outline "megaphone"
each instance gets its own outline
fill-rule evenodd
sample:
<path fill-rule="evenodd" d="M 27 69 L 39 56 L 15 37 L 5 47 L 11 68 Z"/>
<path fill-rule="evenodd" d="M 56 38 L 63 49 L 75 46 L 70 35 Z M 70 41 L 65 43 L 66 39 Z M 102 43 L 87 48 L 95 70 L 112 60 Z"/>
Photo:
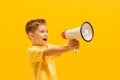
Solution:
<path fill-rule="evenodd" d="M 76 28 L 67 30 L 63 32 L 62 33 L 62 37 L 65 39 L 70 39 L 68 40 L 75 39 L 82 38 L 84 41 L 89 42 L 93 39 L 94 33 L 94 31 L 92 25 L 88 22 L 82 22 L 84 23 L 80 26 Z"/>

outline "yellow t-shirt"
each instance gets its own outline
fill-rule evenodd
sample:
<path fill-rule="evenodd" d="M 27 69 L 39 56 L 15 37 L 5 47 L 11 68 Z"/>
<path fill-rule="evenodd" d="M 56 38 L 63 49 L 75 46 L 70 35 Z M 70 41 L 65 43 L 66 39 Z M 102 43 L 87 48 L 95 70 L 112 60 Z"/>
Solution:
<path fill-rule="evenodd" d="M 28 53 L 27 54 L 28 60 L 30 64 L 32 71 L 32 75 L 33 79 L 31 80 L 57 80 L 56 71 L 55 67 L 54 58 L 56 56 L 45 56 L 43 59 L 43 53 L 44 49 L 46 49 L 50 47 L 52 47 L 54 46 L 49 44 L 48 46 L 43 46 L 45 47 L 41 46 L 32 46 L 29 48 L 28 49 Z"/>

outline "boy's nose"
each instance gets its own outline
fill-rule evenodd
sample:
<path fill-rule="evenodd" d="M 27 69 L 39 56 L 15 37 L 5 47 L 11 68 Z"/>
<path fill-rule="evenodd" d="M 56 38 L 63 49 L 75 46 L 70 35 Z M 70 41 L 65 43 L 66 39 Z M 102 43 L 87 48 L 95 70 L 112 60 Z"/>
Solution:
<path fill-rule="evenodd" d="M 48 36 L 48 33 L 45 33 L 45 36 Z"/>

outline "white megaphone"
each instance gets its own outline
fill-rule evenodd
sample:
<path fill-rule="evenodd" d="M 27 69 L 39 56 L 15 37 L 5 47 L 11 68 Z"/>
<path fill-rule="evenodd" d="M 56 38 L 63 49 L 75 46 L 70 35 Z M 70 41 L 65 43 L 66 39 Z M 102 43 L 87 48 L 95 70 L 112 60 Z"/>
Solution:
<path fill-rule="evenodd" d="M 93 39 L 94 33 L 94 31 L 92 25 L 88 22 L 84 22 L 82 25 L 76 28 L 67 30 L 62 33 L 62 37 L 65 39 L 69 39 L 70 40 L 75 39 L 82 38 L 84 41 L 89 42 Z M 74 49 L 74 52 L 78 52 L 78 50 L 76 49 Z"/>

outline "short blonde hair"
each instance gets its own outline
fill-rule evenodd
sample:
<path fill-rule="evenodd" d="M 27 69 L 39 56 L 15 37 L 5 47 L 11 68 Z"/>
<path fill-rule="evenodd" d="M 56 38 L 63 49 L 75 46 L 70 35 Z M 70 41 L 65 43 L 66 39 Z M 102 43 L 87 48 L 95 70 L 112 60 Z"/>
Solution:
<path fill-rule="evenodd" d="M 34 19 L 36 20 L 31 20 L 26 24 L 25 29 L 26 33 L 28 34 L 30 32 L 34 32 L 38 27 L 40 25 L 44 24 L 45 26 L 46 22 L 44 19 Z"/>

